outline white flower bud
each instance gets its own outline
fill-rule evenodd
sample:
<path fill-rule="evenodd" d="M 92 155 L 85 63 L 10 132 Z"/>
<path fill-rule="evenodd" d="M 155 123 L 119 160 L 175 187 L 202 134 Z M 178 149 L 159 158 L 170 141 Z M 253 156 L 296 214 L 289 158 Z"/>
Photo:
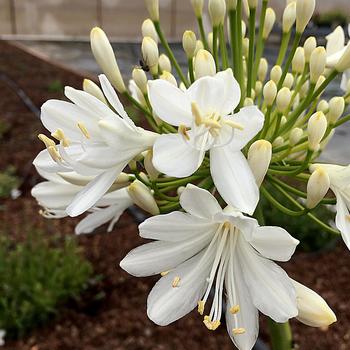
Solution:
<path fill-rule="evenodd" d="M 166 71 L 167 72 L 171 72 L 171 68 L 172 69 L 170 60 L 167 55 L 163 54 L 161 54 L 158 61 L 159 67 L 161 71 L 162 72 Z"/>
<path fill-rule="evenodd" d="M 297 319 L 301 322 L 309 326 L 314 327 L 326 327 L 333 323 L 337 321 L 336 315 L 334 313 L 330 308 L 324 299 L 312 290 L 301 284 L 293 280 L 292 281 L 296 291 L 297 301 L 298 314 Z"/>
<path fill-rule="evenodd" d="M 322 167 L 318 167 L 311 175 L 308 181 L 307 186 L 307 191 L 306 208 L 312 209 L 318 205 L 320 201 L 324 198 L 328 191 L 330 186 L 330 180 L 328 175 L 326 171 Z"/>
<path fill-rule="evenodd" d="M 327 115 L 327 117 L 329 124 L 333 125 L 340 117 L 343 113 L 345 108 L 345 101 L 343 97 L 333 97 L 329 102 L 329 111 Z"/>
<path fill-rule="evenodd" d="M 307 95 L 310 85 L 309 80 L 307 80 L 302 86 L 300 89 L 299 93 L 301 98 L 303 98 Z"/>
<path fill-rule="evenodd" d="M 270 76 L 271 80 L 273 80 L 277 85 L 282 75 L 282 71 L 281 66 L 277 65 L 276 65 L 271 69 Z"/>
<path fill-rule="evenodd" d="M 224 23 L 224 21 L 226 10 L 226 5 L 225 0 L 209 0 L 209 2 L 208 7 L 211 20 L 213 27 L 215 27 Z"/>
<path fill-rule="evenodd" d="M 213 32 L 209 32 L 207 35 L 207 39 L 208 45 L 210 51 L 213 52 Z"/>
<path fill-rule="evenodd" d="M 177 83 L 176 79 L 171 73 L 167 71 L 162 71 L 164 72 L 160 75 L 160 79 L 167 81 L 177 87 Z"/>
<path fill-rule="evenodd" d="M 84 79 L 83 82 L 83 90 L 93 96 L 97 98 L 104 103 L 107 104 L 107 102 L 102 91 L 97 84 L 92 81 L 88 79 Z"/>
<path fill-rule="evenodd" d="M 142 24 L 141 29 L 143 38 L 147 36 L 150 37 L 157 43 L 158 43 L 158 35 L 156 31 L 153 23 L 151 19 L 146 19 Z"/>
<path fill-rule="evenodd" d="M 288 87 L 284 87 L 280 90 L 279 90 L 277 95 L 276 102 L 277 110 L 281 113 L 285 111 L 288 108 L 291 98 L 292 95 L 290 89 L 286 88 Z"/>
<path fill-rule="evenodd" d="M 271 8 L 267 8 L 266 13 L 265 21 L 263 31 L 263 39 L 267 39 L 267 38 L 270 34 L 273 27 L 276 19 L 276 15 L 274 10 Z"/>
<path fill-rule="evenodd" d="M 270 80 L 265 85 L 263 91 L 264 100 L 267 106 L 272 106 L 272 104 L 273 104 L 277 94 L 277 87 L 274 81 Z"/>
<path fill-rule="evenodd" d="M 305 65 L 305 61 L 304 48 L 300 47 L 298 47 L 293 58 L 292 63 L 292 71 L 299 74 L 303 72 Z"/>
<path fill-rule="evenodd" d="M 145 71 L 140 68 L 134 68 L 132 72 L 132 77 L 135 83 L 144 95 L 145 94 L 147 93 L 147 85 L 148 81 Z"/>
<path fill-rule="evenodd" d="M 125 92 L 126 88 L 119 69 L 112 47 L 105 33 L 100 28 L 96 27 L 91 30 L 90 36 L 91 48 L 96 61 L 111 83 L 117 90 L 117 91 L 121 93 Z"/>
<path fill-rule="evenodd" d="M 182 44 L 187 57 L 188 58 L 193 58 L 195 54 L 197 41 L 195 33 L 192 31 L 188 30 L 184 32 L 182 40 Z"/>
<path fill-rule="evenodd" d="M 291 89 L 291 86 L 292 88 L 294 82 L 294 78 L 293 74 L 289 73 L 287 73 L 285 79 L 283 83 L 283 87 L 287 87 L 287 88 Z"/>
<path fill-rule="evenodd" d="M 289 137 L 289 142 L 291 146 L 293 146 L 297 144 L 301 139 L 303 135 L 303 130 L 300 128 L 295 128 L 291 130 Z"/>
<path fill-rule="evenodd" d="M 250 9 L 256 8 L 258 3 L 258 0 L 248 0 L 248 5 Z"/>
<path fill-rule="evenodd" d="M 261 93 L 263 86 L 261 81 L 256 81 L 255 86 L 255 94 L 253 95 L 259 95 Z"/>
<path fill-rule="evenodd" d="M 145 0 L 147 10 L 149 14 L 152 21 L 159 21 L 159 0 Z"/>
<path fill-rule="evenodd" d="M 243 38 L 242 43 L 242 52 L 244 57 L 248 57 L 249 51 L 249 39 L 247 38 Z"/>
<path fill-rule="evenodd" d="M 153 215 L 158 215 L 159 213 L 159 209 L 151 191 L 145 184 L 138 180 L 135 180 L 133 183 L 128 186 L 128 193 L 133 202 L 138 206 L 147 212 Z"/>
<path fill-rule="evenodd" d="M 204 49 L 204 46 L 202 41 L 201 40 L 197 40 L 196 43 L 196 47 L 194 57 L 196 56 L 199 51 Z"/>
<path fill-rule="evenodd" d="M 152 74 L 157 73 L 158 69 L 158 65 L 159 53 L 157 43 L 150 37 L 144 37 L 142 41 L 141 49 L 142 51 L 142 55 L 144 62 L 148 65 L 150 69 Z"/>
<path fill-rule="evenodd" d="M 203 7 L 203 0 L 191 0 L 192 6 L 196 17 L 198 18 L 202 17 Z"/>
<path fill-rule="evenodd" d="M 261 58 L 259 63 L 258 72 L 258 79 L 262 82 L 264 82 L 265 81 L 268 69 L 268 63 L 266 59 L 267 58 Z"/>
<path fill-rule="evenodd" d="M 287 121 L 286 115 L 285 117 L 284 114 L 281 118 L 281 120 L 280 125 L 283 126 Z"/>
<path fill-rule="evenodd" d="M 146 151 L 146 153 L 144 157 L 144 165 L 145 169 L 151 180 L 155 180 L 158 176 L 160 174 L 158 170 L 154 167 L 152 160 L 153 158 L 153 154 L 152 150 L 148 150 L 150 151 Z"/>
<path fill-rule="evenodd" d="M 226 1 L 228 10 L 235 10 L 237 6 L 237 0 L 228 0 Z"/>
<path fill-rule="evenodd" d="M 318 103 L 317 107 L 317 111 L 320 111 L 324 113 L 324 114 L 328 112 L 329 108 L 329 105 L 327 101 L 323 100 L 322 100 Z"/>
<path fill-rule="evenodd" d="M 324 72 L 326 65 L 326 51 L 324 47 L 317 47 L 312 53 L 310 59 L 310 79 L 311 83 L 316 83 L 318 79 L 323 72 Z"/>
<path fill-rule="evenodd" d="M 216 73 L 216 68 L 214 59 L 210 52 L 206 50 L 202 49 L 200 50 L 199 50 L 195 57 L 194 62 L 194 70 L 196 79 L 198 79 L 204 76 L 214 76 Z"/>
<path fill-rule="evenodd" d="M 241 23 L 242 33 L 242 38 L 244 38 L 246 34 L 247 26 L 246 28 L 246 24 L 242 19 Z"/>
<path fill-rule="evenodd" d="M 327 129 L 327 120 L 323 112 L 316 112 L 309 119 L 307 128 L 308 134 L 309 149 L 313 151 L 317 151 L 319 149 L 319 145 Z"/>
<path fill-rule="evenodd" d="M 318 90 L 318 89 L 323 83 L 326 79 L 323 75 L 320 75 L 316 83 L 315 87 L 315 91 Z M 320 94 L 322 93 L 321 91 Z"/>
<path fill-rule="evenodd" d="M 317 46 L 317 43 L 315 37 L 311 36 L 304 42 L 304 48 L 305 62 L 308 63 L 309 63 L 311 55 L 314 50 Z"/>
<path fill-rule="evenodd" d="M 298 33 L 302 33 L 305 29 L 311 18 L 314 12 L 315 8 L 315 0 L 297 0 L 296 3 L 296 30 Z"/>
<path fill-rule="evenodd" d="M 253 98 L 249 97 L 246 97 L 244 101 L 244 107 L 252 106 L 254 105 L 254 101 Z"/>
<path fill-rule="evenodd" d="M 248 162 L 251 169 L 255 178 L 257 185 L 260 186 L 263 181 L 269 167 L 272 155 L 272 146 L 270 142 L 265 140 L 256 140 L 250 147 L 248 151 Z"/>
<path fill-rule="evenodd" d="M 345 51 L 337 63 L 336 62 L 335 69 L 339 72 L 343 72 L 350 68 L 350 43 L 347 44 Z"/>
<path fill-rule="evenodd" d="M 273 142 L 273 147 L 277 147 L 275 148 L 282 146 L 284 143 L 284 138 L 282 136 L 278 136 Z"/>
<path fill-rule="evenodd" d="M 283 16 L 282 24 L 283 32 L 285 33 L 289 32 L 293 25 L 294 25 L 296 18 L 296 3 L 297 2 L 293 1 L 287 5 L 284 11 Z"/>

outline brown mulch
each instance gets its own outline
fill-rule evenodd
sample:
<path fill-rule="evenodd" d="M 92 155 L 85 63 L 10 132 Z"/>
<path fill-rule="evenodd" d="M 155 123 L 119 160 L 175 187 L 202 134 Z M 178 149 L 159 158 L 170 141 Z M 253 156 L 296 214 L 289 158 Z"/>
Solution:
<path fill-rule="evenodd" d="M 82 349 L 86 350 L 149 349 L 232 349 L 233 346 L 223 325 L 215 332 L 207 331 L 197 313 L 193 312 L 188 316 L 167 327 L 158 327 L 148 320 L 146 314 L 146 302 L 148 293 L 157 278 L 134 278 L 120 269 L 118 264 L 128 251 L 143 242 L 137 235 L 137 227 L 130 215 L 124 214 L 114 231 L 106 235 L 102 229 L 99 233 L 77 238 L 87 257 L 93 264 L 96 274 L 102 274 L 104 278 L 99 286 L 105 297 L 99 301 L 94 301 L 90 292 L 82 303 L 73 303 L 63 308 L 58 316 L 40 329 L 35 329 L 27 339 L 16 341 L 7 341 L 4 350 L 41 350 Z M 20 100 L 4 83 L 0 81 L 1 94 L 0 103 L 0 118 L 11 122 L 11 128 L 0 143 L 0 171 L 10 164 L 16 167 L 18 176 L 25 179 L 21 188 L 23 195 L 16 200 L 5 200 L 0 203 L 0 231 L 5 230 L 19 238 L 32 228 L 41 228 L 49 234 L 57 232 L 72 234 L 76 220 L 70 219 L 57 221 L 43 219 L 38 214 L 38 207 L 30 195 L 30 187 L 40 180 L 30 164 L 37 152 L 43 148 L 35 136 L 43 130 L 39 122 Z M 338 316 L 338 322 L 327 330 L 313 329 L 292 320 L 296 348 L 306 350 L 343 350 L 350 349 L 350 254 L 341 242 L 333 251 L 316 254 L 297 253 L 290 262 L 283 265 L 290 275 L 323 295 Z M 37 59 L 4 42 L 0 42 L 0 72 L 4 72 L 14 79 L 39 107 L 48 98 L 62 98 L 62 92 L 48 92 L 51 81 L 60 80 L 63 85 L 81 87 L 81 77 Z M 267 336 L 263 321 L 261 336 L 266 340 Z"/>

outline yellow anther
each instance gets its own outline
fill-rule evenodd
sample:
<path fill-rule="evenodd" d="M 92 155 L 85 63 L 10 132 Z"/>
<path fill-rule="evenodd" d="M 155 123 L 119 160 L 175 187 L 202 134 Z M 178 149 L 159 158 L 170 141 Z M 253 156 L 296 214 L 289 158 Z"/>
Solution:
<path fill-rule="evenodd" d="M 181 277 L 178 276 L 174 277 L 172 284 L 173 289 L 174 288 L 179 286 L 180 278 Z"/>
<path fill-rule="evenodd" d="M 62 159 L 59 153 L 56 148 L 56 146 L 49 146 L 47 149 L 50 155 L 55 162 L 61 161 Z"/>
<path fill-rule="evenodd" d="M 234 306 L 230 308 L 230 312 L 231 314 L 235 314 L 239 312 L 240 310 L 240 306 L 238 305 L 234 305 Z"/>
<path fill-rule="evenodd" d="M 179 124 L 178 131 L 178 132 L 184 136 L 186 140 L 190 140 L 190 137 L 188 133 L 187 134 L 187 130 L 186 126 L 181 124 L 180 126 Z"/>
<path fill-rule="evenodd" d="M 169 275 L 170 270 L 162 272 L 159 274 L 163 277 L 167 275 L 168 273 Z"/>
<path fill-rule="evenodd" d="M 202 121 L 203 124 L 208 127 L 213 128 L 221 128 L 221 124 L 215 120 L 213 119 L 206 119 Z"/>
<path fill-rule="evenodd" d="M 223 226 L 224 226 L 224 229 L 230 229 L 231 225 L 231 223 L 227 221 L 226 221 Z"/>
<path fill-rule="evenodd" d="M 78 122 L 77 125 L 83 134 L 87 139 L 90 139 L 90 135 L 87 129 L 83 123 L 82 122 Z"/>
<path fill-rule="evenodd" d="M 242 130 L 244 130 L 244 128 L 242 124 L 238 123 L 235 122 L 229 119 L 225 119 L 224 121 L 223 119 L 223 123 L 235 129 Z"/>
<path fill-rule="evenodd" d="M 198 106 L 196 102 L 192 102 L 191 104 L 191 108 L 193 116 L 194 116 L 196 125 L 199 126 L 202 122 L 202 117 Z"/>
<path fill-rule="evenodd" d="M 54 133 L 51 133 L 51 136 L 55 138 L 57 140 L 62 142 L 63 147 L 68 147 L 70 145 L 70 141 L 65 137 L 64 133 L 61 129 L 57 129 Z"/>
<path fill-rule="evenodd" d="M 198 311 L 200 315 L 203 315 L 204 311 L 205 305 L 204 301 L 200 300 L 199 302 L 198 300 Z"/>
<path fill-rule="evenodd" d="M 234 335 L 238 335 L 243 334 L 246 332 L 245 328 L 234 328 L 232 331 Z"/>
<path fill-rule="evenodd" d="M 51 139 L 45 135 L 43 134 L 39 134 L 38 137 L 38 139 L 44 143 L 47 148 L 51 146 L 55 146 L 55 142 Z"/>
<path fill-rule="evenodd" d="M 203 322 L 208 329 L 213 331 L 217 329 L 220 326 L 221 322 L 219 320 L 211 321 L 209 316 L 207 316 L 209 315 L 205 316 Z"/>

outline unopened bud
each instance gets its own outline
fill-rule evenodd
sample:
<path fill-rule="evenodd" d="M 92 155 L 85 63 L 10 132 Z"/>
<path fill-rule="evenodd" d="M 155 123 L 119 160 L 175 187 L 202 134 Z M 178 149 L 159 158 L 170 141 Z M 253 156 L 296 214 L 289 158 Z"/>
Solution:
<path fill-rule="evenodd" d="M 345 108 L 345 101 L 343 97 L 333 97 L 329 102 L 329 111 L 327 115 L 327 117 L 329 124 L 333 125 L 340 117 L 343 113 Z"/>
<path fill-rule="evenodd" d="M 142 43 L 141 47 L 143 60 L 150 69 L 152 74 L 156 74 L 158 71 L 158 65 L 159 53 L 157 43 L 150 37 L 144 37 L 142 41 Z"/>
<path fill-rule="evenodd" d="M 235 10 L 237 6 L 237 0 L 228 0 L 226 1 L 228 10 Z"/>
<path fill-rule="evenodd" d="M 105 33 L 100 28 L 96 27 L 91 30 L 90 36 L 91 48 L 96 61 L 111 83 L 117 90 L 117 91 L 121 93 L 125 92 L 126 88 L 119 69 L 112 47 Z"/>
<path fill-rule="evenodd" d="M 297 0 L 296 3 L 296 31 L 299 33 L 303 33 L 313 14 L 315 9 L 315 0 Z"/>
<path fill-rule="evenodd" d="M 305 64 L 305 59 L 304 48 L 300 47 L 298 47 L 293 58 L 292 63 L 292 71 L 299 74 L 303 72 Z"/>
<path fill-rule="evenodd" d="M 286 87 L 290 89 L 292 88 L 294 82 L 294 78 L 293 74 L 289 73 L 287 73 L 284 81 L 283 82 L 283 87 Z"/>
<path fill-rule="evenodd" d="M 289 88 L 284 87 L 278 92 L 277 96 L 276 101 L 277 110 L 281 113 L 285 111 L 288 107 L 291 99 L 291 92 Z"/>
<path fill-rule="evenodd" d="M 159 213 L 159 209 L 151 191 L 145 184 L 138 180 L 135 180 L 132 184 L 128 186 L 128 193 L 133 202 L 138 206 L 147 212 L 153 215 L 158 215 Z"/>
<path fill-rule="evenodd" d="M 321 75 L 320 75 L 316 83 L 315 87 L 315 91 L 318 90 L 318 89 L 323 83 L 326 79 L 325 76 Z M 323 91 L 321 91 L 318 96 L 321 94 L 322 94 Z"/>
<path fill-rule="evenodd" d="M 279 147 L 283 145 L 284 143 L 284 138 L 282 136 L 278 136 L 273 142 L 273 147 Z"/>
<path fill-rule="evenodd" d="M 283 16 L 282 24 L 283 32 L 285 33 L 289 32 L 293 25 L 294 25 L 296 18 L 296 3 L 297 2 L 293 1 L 287 5 L 284 11 Z"/>
<path fill-rule="evenodd" d="M 350 68 L 350 43 L 347 44 L 345 51 L 337 63 L 336 62 L 335 69 L 339 72 L 343 72 Z"/>
<path fill-rule="evenodd" d="M 319 145 L 327 129 L 327 120 L 323 112 L 315 112 L 310 118 L 308 122 L 307 130 L 308 132 L 308 137 L 309 149 L 313 151 L 317 151 L 319 149 Z"/>
<path fill-rule="evenodd" d="M 207 36 L 207 38 L 208 46 L 210 51 L 213 52 L 213 32 L 209 32 Z"/>
<path fill-rule="evenodd" d="M 202 17 L 203 7 L 203 0 L 191 0 L 191 3 L 196 17 L 198 18 Z"/>
<path fill-rule="evenodd" d="M 304 98 L 307 94 L 309 90 L 310 86 L 309 80 L 305 81 L 305 82 L 300 89 L 299 93 L 301 98 Z"/>
<path fill-rule="evenodd" d="M 159 1 L 157 0 L 145 0 L 147 10 L 149 14 L 152 21 L 159 21 Z"/>
<path fill-rule="evenodd" d="M 145 169 L 151 180 L 155 180 L 158 176 L 159 175 L 159 171 L 155 168 L 152 161 L 153 157 L 153 153 L 150 149 L 149 151 L 147 151 L 144 157 L 144 165 Z"/>
<path fill-rule="evenodd" d="M 188 58 L 193 58 L 195 54 L 196 46 L 197 42 L 195 33 L 192 31 L 188 30 L 184 32 L 182 40 L 182 44 L 187 57 Z"/>
<path fill-rule="evenodd" d="M 225 0 L 209 0 L 209 2 L 208 7 L 211 20 L 213 27 L 216 27 L 224 23 L 225 14 L 226 10 L 226 5 Z"/>
<path fill-rule="evenodd" d="M 289 142 L 291 146 L 295 146 L 301 139 L 303 135 L 303 130 L 300 128 L 295 128 L 291 130 L 289 137 Z"/>
<path fill-rule="evenodd" d="M 243 38 L 242 43 L 242 52 L 244 57 L 248 57 L 249 51 L 249 39 L 247 38 Z"/>
<path fill-rule="evenodd" d="M 329 105 L 327 101 L 323 100 L 322 100 L 318 103 L 317 107 L 317 111 L 320 111 L 324 113 L 325 114 L 327 113 L 329 109 Z"/>
<path fill-rule="evenodd" d="M 143 69 L 139 68 L 134 68 L 132 72 L 132 77 L 135 83 L 144 95 L 145 94 L 147 93 L 147 86 L 148 80 L 146 74 Z"/>
<path fill-rule="evenodd" d="M 147 36 L 150 37 L 157 43 L 158 43 L 158 35 L 156 31 L 153 23 L 151 19 L 146 19 L 142 24 L 141 29 L 143 38 Z"/>
<path fill-rule="evenodd" d="M 255 178 L 257 185 L 260 186 L 263 181 L 269 167 L 272 155 L 272 146 L 270 142 L 265 140 L 258 140 L 253 143 L 250 147 L 248 151 L 248 162 L 251 169 Z"/>
<path fill-rule="evenodd" d="M 264 82 L 265 81 L 268 69 L 268 63 L 266 59 L 267 58 L 261 58 L 259 63 L 258 74 L 258 79 L 262 82 Z"/>
<path fill-rule="evenodd" d="M 282 75 L 282 70 L 281 66 L 277 65 L 276 65 L 271 69 L 270 76 L 271 80 L 273 80 L 277 85 Z"/>
<path fill-rule="evenodd" d="M 256 81 L 255 86 L 255 94 L 253 95 L 259 95 L 261 93 L 263 86 L 261 81 Z"/>
<path fill-rule="evenodd" d="M 195 57 L 194 64 L 194 70 L 196 79 L 198 79 L 204 76 L 214 76 L 216 73 L 216 68 L 214 59 L 210 52 L 206 50 L 202 49 L 201 50 L 200 49 Z"/>
<path fill-rule="evenodd" d="M 202 41 L 201 40 L 197 40 L 196 42 L 195 55 L 193 56 L 196 56 L 199 51 L 204 49 L 204 46 Z"/>
<path fill-rule="evenodd" d="M 83 90 L 93 96 L 97 98 L 102 102 L 106 104 L 107 104 L 107 102 L 102 91 L 97 84 L 92 81 L 88 79 L 84 79 L 83 82 Z"/>
<path fill-rule="evenodd" d="M 314 51 L 317 46 L 317 43 L 315 37 L 311 36 L 305 41 L 304 46 L 305 62 L 308 63 L 309 63 L 312 52 Z"/>
<path fill-rule="evenodd" d="M 246 97 L 244 101 L 244 107 L 252 106 L 254 105 L 254 101 L 253 98 L 249 97 Z"/>
<path fill-rule="evenodd" d="M 177 83 L 176 79 L 171 73 L 167 71 L 162 71 L 164 72 L 160 75 L 160 79 L 167 81 L 173 85 L 177 87 Z"/>
<path fill-rule="evenodd" d="M 247 26 L 246 28 L 246 24 L 242 19 L 241 23 L 242 33 L 242 38 L 244 38 L 246 34 Z"/>
<path fill-rule="evenodd" d="M 248 0 L 248 5 L 250 9 L 253 9 L 257 7 L 258 1 L 259 0 Z"/>
<path fill-rule="evenodd" d="M 326 65 L 326 51 L 324 47 L 316 47 L 318 48 L 314 49 L 311 55 L 310 60 L 310 79 L 311 83 L 316 83 L 318 79 L 323 72 L 324 72 Z"/>
<path fill-rule="evenodd" d="M 320 201 L 324 198 L 328 191 L 330 186 L 330 180 L 328 175 L 326 171 L 322 167 L 318 167 L 311 175 L 308 181 L 307 186 L 307 191 L 306 208 L 312 209 L 318 205 Z"/>
<path fill-rule="evenodd" d="M 159 66 L 161 72 L 167 71 L 165 72 L 171 72 L 171 64 L 170 60 L 167 55 L 163 54 L 162 53 L 159 57 L 159 58 L 158 62 Z"/>
<path fill-rule="evenodd" d="M 273 104 L 277 94 L 277 87 L 274 81 L 271 80 L 265 84 L 263 91 L 264 100 L 267 106 L 272 106 L 272 104 Z"/>
<path fill-rule="evenodd" d="M 326 327 L 333 323 L 337 321 L 336 315 L 334 313 L 330 308 L 324 299 L 312 290 L 301 284 L 293 280 L 292 281 L 295 288 L 298 312 L 298 316 L 296 318 L 301 322 L 309 326 L 314 327 Z"/>
<path fill-rule="evenodd" d="M 267 38 L 270 34 L 276 19 L 276 15 L 274 10 L 271 8 L 267 8 L 266 13 L 265 21 L 263 31 L 263 39 L 267 39 Z"/>

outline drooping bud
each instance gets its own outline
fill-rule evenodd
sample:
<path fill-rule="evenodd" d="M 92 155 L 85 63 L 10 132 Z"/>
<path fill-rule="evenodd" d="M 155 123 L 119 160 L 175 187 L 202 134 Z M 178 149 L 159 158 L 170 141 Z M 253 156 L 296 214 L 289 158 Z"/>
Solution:
<path fill-rule="evenodd" d="M 159 21 L 159 0 L 145 0 L 147 10 L 149 14 L 152 21 Z"/>
<path fill-rule="evenodd" d="M 287 5 L 284 11 L 283 16 L 282 25 L 283 33 L 288 33 L 294 24 L 296 19 L 296 3 L 297 2 L 293 1 Z"/>
<path fill-rule="evenodd" d="M 319 148 L 320 143 L 327 129 L 327 120 L 323 112 L 315 112 L 310 118 L 308 122 L 307 130 L 308 132 L 308 137 L 309 149 L 312 151 L 317 151 Z"/>
<path fill-rule="evenodd" d="M 262 82 L 264 82 L 265 81 L 268 69 L 268 63 L 266 59 L 267 58 L 261 58 L 259 63 L 258 72 L 258 79 Z"/>
<path fill-rule="evenodd" d="M 144 61 L 150 69 L 152 74 L 156 74 L 158 71 L 158 65 L 159 53 L 157 43 L 150 37 L 144 37 L 142 41 L 141 49 L 142 51 L 142 56 Z"/>
<path fill-rule="evenodd" d="M 313 14 L 315 9 L 315 0 L 297 0 L 296 3 L 296 31 L 299 33 L 303 33 Z"/>
<path fill-rule="evenodd" d="M 294 82 L 294 78 L 293 74 L 289 73 L 287 73 L 285 79 L 283 83 L 283 87 L 286 87 L 290 89 L 292 88 Z"/>
<path fill-rule="evenodd" d="M 343 97 L 333 97 L 329 102 L 329 111 L 327 115 L 327 118 L 330 125 L 333 125 L 340 117 L 343 113 L 345 108 L 345 101 Z"/>
<path fill-rule="evenodd" d="M 97 98 L 102 102 L 106 104 L 107 104 L 107 102 L 102 91 L 97 84 L 92 81 L 88 79 L 84 79 L 83 82 L 83 90 L 93 96 Z"/>
<path fill-rule="evenodd" d="M 347 44 L 345 51 L 335 66 L 336 71 L 341 72 L 343 72 L 350 68 L 350 43 Z"/>
<path fill-rule="evenodd" d="M 188 58 L 193 58 L 195 54 L 196 46 L 197 42 L 195 33 L 192 31 L 188 30 L 184 32 L 182 40 L 182 44 L 187 57 Z"/>
<path fill-rule="evenodd" d="M 139 68 L 134 68 L 132 72 L 132 77 L 135 83 L 144 95 L 145 94 L 147 93 L 147 86 L 148 80 L 146 74 L 143 69 Z"/>
<path fill-rule="evenodd" d="M 111 83 L 117 90 L 117 91 L 121 93 L 125 92 L 126 88 L 119 69 L 112 47 L 106 35 L 101 28 L 96 27 L 91 30 L 90 36 L 91 48 L 96 61 Z"/>
<path fill-rule="evenodd" d="M 307 186 L 307 191 L 306 208 L 312 209 L 318 205 L 320 201 L 324 198 L 328 191 L 330 186 L 330 180 L 328 175 L 326 171 L 322 167 L 318 167 L 311 175 L 308 181 Z"/>
<path fill-rule="evenodd" d="M 297 319 L 301 322 L 309 326 L 314 327 L 326 327 L 333 323 L 337 321 L 336 315 L 334 313 L 330 308 L 324 299 L 312 290 L 301 284 L 293 280 L 292 281 L 296 291 L 298 314 Z"/>
<path fill-rule="evenodd" d="M 158 43 L 158 35 L 156 31 L 153 23 L 151 19 L 146 19 L 142 24 L 141 29 L 143 38 L 147 36 L 150 37 L 157 43 Z"/>
<path fill-rule="evenodd" d="M 176 79 L 171 73 L 167 71 L 162 71 L 164 72 L 160 75 L 160 79 L 168 81 L 168 82 L 177 87 L 177 83 Z"/>
<path fill-rule="evenodd" d="M 195 57 L 194 64 L 194 70 L 196 79 L 198 79 L 204 76 L 212 76 L 216 74 L 216 68 L 214 59 L 210 52 L 206 50 L 202 49 L 200 50 L 199 50 Z"/>
<path fill-rule="evenodd" d="M 276 65 L 271 69 L 270 76 L 271 80 L 273 80 L 277 85 L 282 75 L 282 70 L 281 66 L 277 65 Z"/>
<path fill-rule="evenodd" d="M 255 178 L 257 185 L 260 186 L 263 181 L 269 167 L 272 155 L 272 146 L 270 142 L 265 140 L 256 140 L 250 147 L 248 151 L 248 162 L 251 169 Z"/>
<path fill-rule="evenodd" d="M 277 94 L 277 87 L 274 81 L 271 80 L 265 84 L 263 91 L 264 100 L 267 106 L 272 106 L 272 104 L 273 104 Z"/>
<path fill-rule="evenodd" d="M 309 63 L 312 52 L 314 51 L 317 46 L 317 43 L 315 37 L 311 36 L 305 41 L 304 46 L 305 62 L 308 63 Z"/>
<path fill-rule="evenodd" d="M 228 0 L 226 1 L 228 10 L 235 10 L 237 6 L 237 0 Z"/>
<path fill-rule="evenodd" d="M 288 107 L 291 99 L 291 94 L 292 96 L 290 89 L 284 87 L 278 92 L 277 96 L 276 101 L 277 110 L 281 113 L 285 111 Z"/>
<path fill-rule="evenodd" d="M 298 47 L 293 58 L 292 63 L 292 70 L 293 72 L 301 74 L 303 72 L 305 64 L 305 59 L 304 48 L 300 47 Z"/>
<path fill-rule="evenodd" d="M 289 137 L 289 142 L 291 146 L 293 146 L 297 144 L 301 139 L 303 135 L 303 130 L 300 128 L 295 128 L 291 130 Z"/>
<path fill-rule="evenodd" d="M 226 10 L 226 5 L 225 0 L 209 0 L 209 2 L 208 7 L 211 20 L 213 27 L 216 27 L 224 23 L 224 21 Z"/>
<path fill-rule="evenodd" d="M 267 39 L 267 38 L 270 34 L 273 27 L 276 19 L 276 15 L 274 10 L 271 8 L 267 8 L 266 13 L 265 21 L 263 31 L 263 39 Z"/>
<path fill-rule="evenodd" d="M 159 57 L 159 58 L 158 62 L 159 66 L 161 72 L 167 71 L 165 72 L 171 72 L 172 69 L 170 60 L 167 55 L 163 54 L 162 53 Z"/>
<path fill-rule="evenodd" d="M 317 47 L 312 53 L 310 59 L 310 81 L 315 84 L 324 71 L 324 70 L 326 66 L 326 51 L 324 47 Z"/>
<path fill-rule="evenodd" d="M 329 109 L 329 105 L 327 101 L 323 100 L 322 100 L 318 103 L 317 107 L 317 111 L 320 111 L 324 113 L 325 114 L 327 113 Z"/>
<path fill-rule="evenodd" d="M 159 209 L 151 191 L 145 184 L 138 180 L 135 180 L 133 183 L 128 186 L 128 193 L 133 202 L 138 206 L 147 212 L 153 215 L 158 215 L 159 213 Z"/>
<path fill-rule="evenodd" d="M 203 0 L 191 0 L 191 3 L 196 17 L 198 18 L 202 17 L 203 7 Z"/>

